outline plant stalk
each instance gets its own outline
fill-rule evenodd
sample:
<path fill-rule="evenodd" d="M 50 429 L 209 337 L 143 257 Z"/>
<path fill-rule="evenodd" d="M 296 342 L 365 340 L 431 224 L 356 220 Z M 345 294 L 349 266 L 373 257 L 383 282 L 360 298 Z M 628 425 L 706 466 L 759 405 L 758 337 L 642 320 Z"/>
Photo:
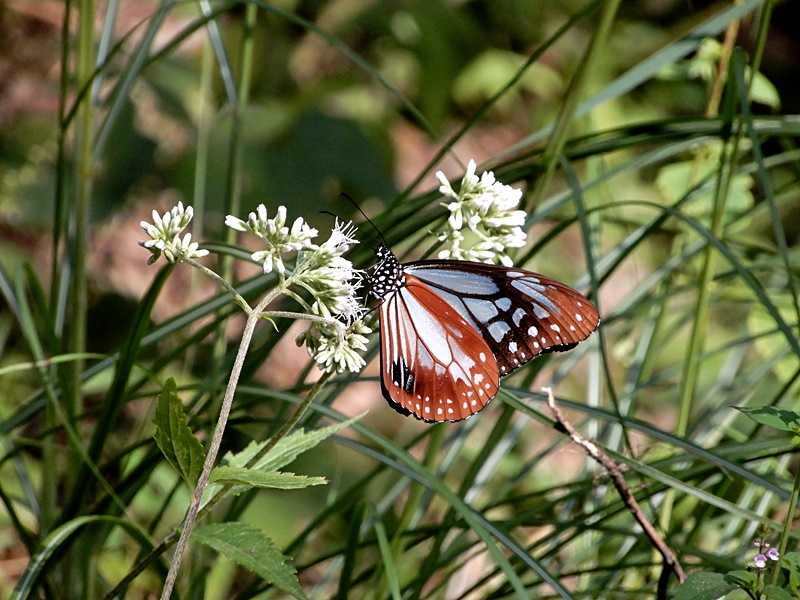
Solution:
<path fill-rule="evenodd" d="M 249 102 L 252 77 L 253 55 L 253 32 L 257 23 L 258 5 L 248 2 L 245 11 L 245 17 L 240 50 L 240 70 L 237 100 L 233 110 L 229 143 L 229 155 L 224 214 L 239 215 L 241 207 L 241 167 L 243 151 L 241 141 L 241 117 Z M 227 281 L 234 282 L 233 263 L 230 257 L 222 255 L 218 265 L 219 274 Z M 223 328 L 221 328 L 215 342 L 213 356 L 216 362 L 221 362 L 225 352 L 226 342 Z M 236 231 L 226 227 L 225 242 L 233 245 L 236 240 Z"/>
<path fill-rule="evenodd" d="M 253 310 L 249 312 L 237 353 L 224 395 L 217 423 L 207 452 L 202 471 L 194 490 L 192 498 L 170 566 L 160 598 L 166 600 L 170 598 L 179 572 L 184 552 L 197 518 L 203 494 L 208 484 L 209 477 L 216 460 L 232 405 L 236 389 L 243 365 L 261 312 L 278 293 L 281 288 L 276 288 L 272 292 L 265 295 Z"/>
<path fill-rule="evenodd" d="M 68 351 L 74 353 L 84 353 L 86 344 L 87 278 L 86 264 L 88 245 L 88 225 L 92 188 L 92 149 L 93 115 L 92 99 L 90 94 L 86 94 L 81 103 L 78 122 L 78 151 L 76 181 L 76 198 L 73 214 L 74 238 L 72 257 L 72 273 L 70 295 L 70 314 L 68 344 Z M 94 15 L 94 0 L 80 0 L 80 7 L 77 80 L 82 85 L 90 78 L 94 68 L 94 42 L 93 37 Z M 69 364 L 67 369 L 69 382 L 65 402 L 67 413 L 73 425 L 75 425 L 75 415 L 80 412 L 80 375 L 84 367 L 84 361 L 80 358 Z"/>
<path fill-rule="evenodd" d="M 329 374 L 324 374 L 313 386 L 306 397 L 298 406 L 296 410 L 287 422 L 269 440 L 264 446 L 244 467 L 251 468 L 300 422 L 325 382 L 329 378 Z M 165 537 L 134 565 L 121 581 L 105 596 L 103 600 L 111 600 L 123 593 L 128 585 L 154 560 L 166 551 L 178 538 L 178 531 L 173 531 Z M 210 513 L 213 508 L 224 498 L 229 490 L 235 486 L 231 484 L 224 487 L 206 503 L 197 515 L 195 522 Z"/>

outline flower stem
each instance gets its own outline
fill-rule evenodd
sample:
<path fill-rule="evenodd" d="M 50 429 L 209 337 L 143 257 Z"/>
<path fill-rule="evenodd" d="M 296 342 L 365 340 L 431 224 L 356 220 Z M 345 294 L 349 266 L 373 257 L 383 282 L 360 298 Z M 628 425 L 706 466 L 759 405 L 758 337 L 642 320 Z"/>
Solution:
<path fill-rule="evenodd" d="M 287 311 L 276 310 L 274 311 L 265 311 L 261 313 L 261 319 L 282 318 L 288 318 L 296 320 L 304 320 L 321 323 L 327 325 L 344 326 L 341 322 L 334 319 L 312 314 Z"/>
<path fill-rule="evenodd" d="M 211 269 L 194 259 L 186 259 L 186 262 L 199 270 L 213 280 L 218 283 L 228 292 L 232 295 L 234 299 L 245 312 L 248 316 L 253 310 L 248 303 L 236 290 L 229 281 L 224 278 Z"/>
<path fill-rule="evenodd" d="M 247 320 L 223 399 L 218 419 L 206 457 L 201 474 L 195 487 L 190 505 L 185 518 L 181 532 L 161 595 L 161 600 L 168 600 L 171 596 L 180 567 L 184 551 L 186 547 L 197 518 L 203 494 L 208 484 L 209 477 L 216 460 L 232 405 L 236 388 L 256 325 L 260 317 L 260 313 L 279 292 L 281 288 L 276 288 L 261 299 L 255 309 L 248 312 Z"/>

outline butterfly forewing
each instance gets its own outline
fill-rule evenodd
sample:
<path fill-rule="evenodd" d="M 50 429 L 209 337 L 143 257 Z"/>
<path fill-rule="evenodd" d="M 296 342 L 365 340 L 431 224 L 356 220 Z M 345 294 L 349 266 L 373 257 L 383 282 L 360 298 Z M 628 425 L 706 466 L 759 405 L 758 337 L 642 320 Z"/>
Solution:
<path fill-rule="evenodd" d="M 461 261 L 417 261 L 403 266 L 406 277 L 413 276 L 443 300 L 463 318 L 479 331 L 497 361 L 500 375 L 505 375 L 544 352 L 568 350 L 587 338 L 598 326 L 599 316 L 593 305 L 576 290 L 538 274 L 518 269 Z"/>
<path fill-rule="evenodd" d="M 457 421 L 468 417 L 482 409 L 497 393 L 499 382 L 498 364 L 489 345 L 474 324 L 463 316 L 429 285 L 407 273 L 404 279 L 405 285 L 385 299 L 380 308 L 381 350 L 381 379 L 384 396 L 392 402 L 395 409 L 404 414 L 412 414 L 426 422 Z"/>

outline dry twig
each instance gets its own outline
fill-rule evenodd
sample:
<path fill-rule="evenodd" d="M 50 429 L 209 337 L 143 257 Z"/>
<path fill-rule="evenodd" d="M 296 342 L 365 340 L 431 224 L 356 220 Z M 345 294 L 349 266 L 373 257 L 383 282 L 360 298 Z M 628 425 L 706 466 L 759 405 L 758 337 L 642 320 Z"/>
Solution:
<path fill-rule="evenodd" d="M 600 464 L 608 473 L 623 502 L 642 529 L 652 545 L 660 554 L 666 567 L 676 575 L 677 579 L 681 582 L 685 580 L 686 576 L 673 550 L 668 546 L 654 526 L 645 515 L 627 484 L 622 473 L 620 466 L 600 447 L 595 443 L 583 437 L 564 416 L 556 405 L 553 393 L 551 388 L 546 387 L 542 390 L 548 395 L 548 406 L 556 421 L 564 431 L 569 435 L 573 442 L 582 447 L 590 457 Z"/>

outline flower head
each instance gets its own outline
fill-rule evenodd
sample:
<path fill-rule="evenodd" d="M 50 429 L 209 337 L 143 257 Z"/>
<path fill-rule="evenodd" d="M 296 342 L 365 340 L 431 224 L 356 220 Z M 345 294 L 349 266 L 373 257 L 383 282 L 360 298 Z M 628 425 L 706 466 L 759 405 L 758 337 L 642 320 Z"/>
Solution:
<path fill-rule="evenodd" d="M 780 554 L 779 552 L 776 548 L 772 547 L 767 550 L 766 555 L 768 559 L 774 561 L 778 561 L 780 558 Z"/>
<path fill-rule="evenodd" d="M 366 363 L 361 354 L 366 351 L 368 340 L 366 336 L 373 331 L 359 320 L 347 326 L 343 324 L 334 322 L 327 324 L 315 322 L 306 333 L 299 337 L 298 342 L 305 344 L 310 354 L 321 369 L 329 373 L 358 372 Z"/>
<path fill-rule="evenodd" d="M 361 320 L 366 310 L 358 294 L 364 282 L 364 274 L 343 256 L 358 242 L 355 238 L 356 228 L 351 222 L 341 222 L 337 219 L 330 236 L 324 243 L 303 250 L 290 280 L 311 294 L 314 300 L 310 310 L 314 314 L 323 318 L 327 321 L 315 321 L 309 329 L 298 341 L 306 345 L 310 354 L 324 371 L 341 373 L 345 371 L 358 372 L 366 363 L 360 354 L 366 350 L 367 336 L 371 331 Z"/>
<path fill-rule="evenodd" d="M 286 272 L 283 260 L 284 255 L 304 248 L 313 247 L 311 240 L 318 235 L 318 231 L 307 224 L 302 217 L 296 218 L 290 227 L 286 225 L 287 210 L 285 206 L 279 206 L 274 217 L 269 218 L 267 210 L 264 204 L 260 204 L 255 211 L 249 213 L 248 220 L 244 221 L 232 215 L 226 216 L 225 224 L 236 231 L 251 232 L 266 242 L 266 247 L 262 250 L 252 253 L 251 258 L 257 262 L 261 263 L 265 274 L 275 270 L 282 274 Z"/>
<path fill-rule="evenodd" d="M 770 543 L 762 539 L 756 539 L 752 544 L 758 548 L 757 553 L 753 559 L 753 565 L 755 568 L 760 570 L 765 568 L 768 560 L 777 561 L 780 559 L 780 554 L 778 550 L 770 545 Z"/>
<path fill-rule="evenodd" d="M 184 207 L 182 201 L 161 216 L 156 210 L 152 211 L 153 222 L 141 221 L 140 225 L 151 239 L 138 242 L 152 253 L 148 263 L 152 264 L 163 254 L 168 261 L 174 263 L 189 259 L 198 258 L 208 255 L 208 250 L 199 249 L 199 243 L 191 241 L 191 234 L 180 235 L 190 222 L 193 216 L 193 210 L 191 206 Z"/>
<path fill-rule="evenodd" d="M 439 235 L 439 240 L 445 243 L 445 247 L 439 254 L 439 258 L 454 258 L 492 263 L 497 261 L 510 266 L 511 260 L 505 249 L 523 247 L 528 237 L 524 230 L 525 212 L 517 209 L 522 195 L 522 191 L 497 181 L 493 172 L 487 171 L 477 177 L 475 160 L 470 160 L 458 191 L 454 190 L 445 175 L 439 170 L 436 175 L 440 182 L 439 192 L 449 201 L 443 204 L 450 212 L 448 223 L 449 230 Z M 463 233 L 466 228 L 478 240 L 466 249 L 463 243 L 465 239 Z"/>
<path fill-rule="evenodd" d="M 363 272 L 355 268 L 350 260 L 346 259 L 343 255 L 358 243 L 354 236 L 357 228 L 350 222 L 343 223 L 337 220 L 329 238 L 320 245 L 310 247 L 299 260 L 292 277 L 297 284 L 313 295 L 314 301 L 312 308 L 316 314 L 328 318 L 335 317 L 347 323 L 358 320 L 365 310 L 357 295 L 364 281 Z"/>

